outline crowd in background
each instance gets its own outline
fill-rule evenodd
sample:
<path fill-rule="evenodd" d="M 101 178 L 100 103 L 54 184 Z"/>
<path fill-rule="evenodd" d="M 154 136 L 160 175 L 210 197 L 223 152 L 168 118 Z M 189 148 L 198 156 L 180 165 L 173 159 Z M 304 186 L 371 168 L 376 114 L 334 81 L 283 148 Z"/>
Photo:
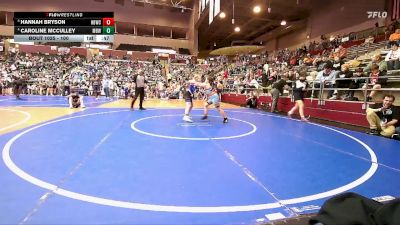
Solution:
<path fill-rule="evenodd" d="M 104 59 L 100 57 L 96 57 L 89 61 L 79 56 L 63 55 L 52 56 L 37 54 L 23 54 L 17 53 L 5 60 L 0 62 L 0 86 L 1 94 L 5 95 L 9 95 L 13 94 L 14 83 L 22 80 L 24 84 L 22 92 L 25 94 L 36 95 L 69 95 L 72 85 L 79 90 L 79 94 L 99 97 L 99 95 L 105 95 L 107 99 L 113 97 L 128 98 L 134 91 L 133 78 L 135 74 L 142 73 L 146 76 L 147 81 L 146 92 L 148 98 L 160 98 L 167 99 L 180 98 L 185 87 L 185 82 L 189 79 L 196 73 L 204 76 L 213 72 L 219 64 L 212 63 L 207 65 L 195 64 L 161 64 L 159 60 L 140 61 Z M 100 93 L 96 93 L 95 86 L 100 86 Z"/>
<path fill-rule="evenodd" d="M 355 59 L 347 59 L 347 50 L 340 41 L 342 37 L 337 36 L 328 40 L 325 36 L 321 36 L 321 42 L 310 42 L 308 48 L 304 46 L 295 50 L 283 49 L 273 54 L 251 55 L 247 54 L 229 58 L 224 56 L 211 58 L 200 64 L 195 64 L 188 62 L 182 64 L 163 62 L 157 59 L 151 59 L 147 61 L 115 60 L 105 59 L 99 56 L 88 61 L 78 56 L 66 55 L 58 55 L 54 56 L 33 54 L 22 54 L 11 48 L 10 56 L 6 59 L 0 60 L 0 86 L 3 94 L 12 94 L 12 84 L 17 80 L 25 80 L 26 84 L 22 93 L 44 95 L 69 95 L 71 85 L 78 87 L 81 94 L 93 96 L 105 95 L 107 97 L 118 97 L 127 98 L 133 91 L 132 79 L 135 74 L 143 72 L 147 79 L 146 94 L 148 98 L 180 98 L 187 80 L 196 73 L 204 75 L 212 74 L 217 76 L 217 81 L 222 83 L 226 89 L 233 90 L 238 93 L 247 93 L 253 89 L 259 92 L 262 87 L 264 93 L 273 88 L 273 84 L 284 76 L 290 84 L 301 76 L 305 76 L 309 82 L 315 83 L 314 87 L 319 87 L 322 82 L 327 88 L 361 88 L 367 80 L 361 81 L 360 77 L 377 76 L 370 73 L 374 63 L 379 66 L 380 76 L 385 75 L 386 70 L 400 69 L 398 44 L 400 39 L 400 30 L 395 30 L 389 37 L 389 44 L 391 48 L 385 58 L 377 55 L 372 58 L 372 62 L 361 71 L 357 67 L 360 63 Z M 371 79 L 374 88 L 382 87 L 385 83 L 376 79 Z M 350 90 L 344 94 L 343 99 L 351 100 L 354 96 Z M 333 75 L 324 74 L 326 64 L 333 71 Z M 337 91 L 332 91 L 329 97 L 335 99 L 340 98 Z M 340 81 L 341 78 L 351 78 L 355 76 L 355 80 Z M 100 86 L 101 93 L 97 93 L 93 86 Z M 365 43 L 370 43 L 373 38 L 367 37 Z M 319 54 L 312 55 L 312 51 Z M 390 26 L 392 30 L 396 26 Z M 368 97 L 373 97 L 374 93 Z"/>

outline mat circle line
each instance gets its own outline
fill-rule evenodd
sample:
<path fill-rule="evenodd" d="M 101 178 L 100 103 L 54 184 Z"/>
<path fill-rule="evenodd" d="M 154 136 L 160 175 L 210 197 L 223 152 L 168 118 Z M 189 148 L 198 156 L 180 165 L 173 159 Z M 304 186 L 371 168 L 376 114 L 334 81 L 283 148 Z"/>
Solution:
<path fill-rule="evenodd" d="M 135 121 L 131 123 L 131 128 L 135 131 L 142 134 L 151 136 L 155 137 L 171 139 L 184 140 L 203 141 L 216 140 L 231 139 L 238 138 L 250 135 L 256 132 L 257 131 L 257 127 L 253 124 L 249 122 L 242 120 L 229 117 L 230 121 L 231 120 L 239 121 L 247 124 L 251 126 L 252 130 L 246 133 L 238 135 L 231 136 L 213 137 L 201 138 L 181 137 L 175 136 L 161 135 L 144 131 L 137 128 L 135 125 L 140 122 L 144 120 L 162 117 L 172 117 L 177 116 L 181 117 L 183 115 L 177 114 L 172 114 L 170 115 L 158 115 L 154 116 L 146 117 L 136 120 Z M 208 116 L 211 117 L 218 117 L 216 116 Z"/>
<path fill-rule="evenodd" d="M 125 208 L 151 211 L 174 212 L 197 213 L 212 213 L 235 212 L 240 212 L 262 210 L 282 207 L 282 204 L 295 204 L 329 197 L 347 191 L 360 185 L 372 177 L 378 168 L 377 157 L 371 148 L 366 144 L 360 140 L 350 135 L 335 129 L 321 125 L 318 126 L 337 132 L 344 135 L 354 140 L 360 144 L 369 152 L 371 159 L 371 166 L 367 172 L 357 179 L 343 186 L 324 192 L 320 193 L 296 198 L 281 200 L 277 202 L 261 204 L 230 206 L 181 206 L 165 205 L 147 204 L 109 199 L 88 195 L 78 193 L 63 189 L 55 185 L 36 178 L 19 168 L 12 160 L 10 154 L 12 144 L 19 138 L 25 134 L 38 128 L 62 121 L 78 118 L 99 115 L 129 111 L 127 110 L 116 110 L 118 111 L 113 111 L 94 113 L 69 117 L 56 120 L 41 124 L 28 129 L 16 135 L 9 140 L 4 147 L 2 153 L 2 157 L 5 164 L 13 173 L 25 180 L 35 185 L 48 190 L 56 194 L 73 199 L 102 205 Z M 269 116 L 268 114 L 264 114 L 265 116 Z"/>

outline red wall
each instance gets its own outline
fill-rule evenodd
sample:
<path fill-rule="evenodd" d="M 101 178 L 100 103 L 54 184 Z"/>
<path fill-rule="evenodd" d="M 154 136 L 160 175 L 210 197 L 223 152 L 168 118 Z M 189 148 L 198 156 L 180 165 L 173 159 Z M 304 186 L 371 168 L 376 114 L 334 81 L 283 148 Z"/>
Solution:
<path fill-rule="evenodd" d="M 51 46 L 43 45 L 21 45 L 23 44 L 19 45 L 19 50 L 20 52 L 29 53 L 38 53 L 47 54 L 45 53 L 52 54 L 57 54 L 57 49 L 55 50 L 51 50 Z"/>
<path fill-rule="evenodd" d="M 325 101 L 325 105 L 318 105 L 318 100 L 314 99 L 311 102 L 311 99 L 305 99 L 305 115 L 310 115 L 311 117 L 323 119 L 343 123 L 359 126 L 368 127 L 368 123 L 365 117 L 365 109 L 362 110 L 363 102 L 351 102 L 329 101 Z M 222 101 L 225 102 L 240 105 L 245 105 L 246 95 L 227 94 L 222 94 Z M 291 102 L 291 99 L 287 97 L 280 97 L 278 104 L 278 110 L 280 111 L 287 112 L 294 106 L 294 102 Z M 260 103 L 271 103 L 271 96 L 260 96 L 258 100 L 260 107 Z"/>
<path fill-rule="evenodd" d="M 81 56 L 83 56 L 87 57 L 87 50 L 86 48 L 72 47 L 70 49 L 70 54 L 74 55 L 77 54 Z"/>

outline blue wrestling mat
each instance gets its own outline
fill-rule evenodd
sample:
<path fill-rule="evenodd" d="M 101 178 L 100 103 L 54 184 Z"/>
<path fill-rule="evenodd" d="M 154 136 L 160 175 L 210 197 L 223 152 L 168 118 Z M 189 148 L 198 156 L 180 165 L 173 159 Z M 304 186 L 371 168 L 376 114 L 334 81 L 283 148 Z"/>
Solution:
<path fill-rule="evenodd" d="M 5 224 L 251 224 L 316 212 L 326 199 L 343 192 L 352 191 L 371 198 L 376 197 L 390 198 L 400 196 L 400 142 L 393 140 L 328 126 L 304 122 L 258 111 L 245 109 L 226 110 L 230 123 L 224 124 L 215 110 L 210 110 L 209 120 L 199 120 L 203 111 L 193 110 L 193 123 L 182 123 L 183 109 L 150 109 L 143 111 L 138 110 L 90 108 L 84 111 L 33 126 L 26 129 L 0 136 L 0 144 L 3 159 L 0 165 L 0 178 L 2 186 L 0 190 L 0 223 Z M 2 106 L 12 104 L 12 100 L 0 101 Z M 49 104 L 57 104 L 57 96 Z"/>
<path fill-rule="evenodd" d="M 67 97 L 63 96 L 50 96 L 30 95 L 21 95 L 21 99 L 17 100 L 15 96 L 0 96 L 0 107 L 18 106 L 25 107 L 67 107 L 69 106 L 68 102 Z M 113 101 L 114 100 L 106 99 L 103 97 L 96 100 L 95 97 L 89 96 L 84 96 L 84 102 L 87 107 L 95 107 L 100 105 L 106 103 Z"/>

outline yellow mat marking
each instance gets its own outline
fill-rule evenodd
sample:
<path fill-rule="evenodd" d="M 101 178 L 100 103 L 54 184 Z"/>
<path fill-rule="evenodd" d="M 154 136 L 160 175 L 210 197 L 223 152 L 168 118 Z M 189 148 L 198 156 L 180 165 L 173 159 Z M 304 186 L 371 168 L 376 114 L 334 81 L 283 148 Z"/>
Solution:
<path fill-rule="evenodd" d="M 30 114 L 32 118 L 25 123 L 15 127 L 8 129 L 4 130 L 0 130 L 0 135 L 21 129 L 50 120 L 75 113 L 84 110 L 81 109 L 57 108 L 53 107 L 7 107 L 3 109 L 11 109 L 26 112 Z M 27 117 L 21 113 L 3 110 L 0 110 L 0 129 L 5 127 L 10 126 L 23 120 Z"/>
<path fill-rule="evenodd" d="M 51 120 L 57 118 L 75 113 L 86 109 L 70 109 L 66 107 L 5 107 L 2 109 L 11 109 L 25 112 L 29 113 L 31 117 L 26 123 L 13 127 L 11 127 L 12 125 L 22 121 L 26 118 L 26 114 L 10 111 L 4 110 L 0 110 L 0 129 L 0 135 L 25 128 L 34 125 Z M 185 101 L 181 99 L 179 100 L 167 100 L 152 99 L 144 101 L 143 105 L 146 108 L 185 108 Z M 131 100 L 117 100 L 117 101 L 106 103 L 101 105 L 95 108 L 124 108 L 129 109 Z M 198 100 L 194 100 L 194 108 L 203 108 L 204 101 Z M 221 103 L 221 108 L 241 108 L 238 106 L 227 103 Z M 137 109 L 139 101 L 137 100 L 134 108 Z M 1 128 L 9 127 L 11 128 L 1 129 Z"/>

